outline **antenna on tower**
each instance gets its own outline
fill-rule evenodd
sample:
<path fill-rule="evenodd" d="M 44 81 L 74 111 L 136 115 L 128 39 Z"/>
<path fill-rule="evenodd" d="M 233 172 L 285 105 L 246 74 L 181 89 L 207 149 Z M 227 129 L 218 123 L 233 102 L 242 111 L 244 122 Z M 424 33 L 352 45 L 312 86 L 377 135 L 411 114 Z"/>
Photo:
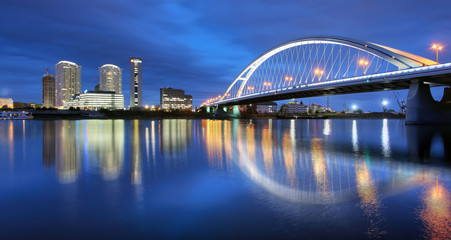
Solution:
<path fill-rule="evenodd" d="M 46 74 L 48 75 L 48 70 L 53 68 L 43 68 L 43 70 L 46 70 Z"/>

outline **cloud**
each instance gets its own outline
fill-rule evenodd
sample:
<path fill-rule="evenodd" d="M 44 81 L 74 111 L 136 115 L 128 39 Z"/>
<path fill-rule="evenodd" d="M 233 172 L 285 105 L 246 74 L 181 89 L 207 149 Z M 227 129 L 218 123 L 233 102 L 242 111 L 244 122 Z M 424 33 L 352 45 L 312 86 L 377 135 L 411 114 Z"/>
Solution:
<path fill-rule="evenodd" d="M 294 39 L 314 35 L 337 35 L 380 43 L 428 57 L 432 57 L 426 46 L 436 39 L 444 41 L 451 38 L 449 31 L 451 20 L 447 10 L 451 5 L 450 1 L 436 1 L 425 3 L 418 1 L 375 2 L 371 1 L 293 1 L 248 0 L 209 1 L 205 0 L 189 1 L 106 0 L 74 1 L 43 0 L 39 1 L 5 0 L 0 3 L 0 68 L 1 74 L 0 83 L 10 89 L 10 95 L 19 101 L 29 101 L 40 102 L 41 96 L 40 86 L 45 67 L 53 67 L 59 60 L 70 60 L 82 65 L 82 89 L 92 89 L 98 78 L 98 67 L 110 62 L 123 68 L 123 79 L 124 93 L 128 92 L 129 67 L 127 59 L 131 56 L 143 56 L 143 86 L 146 93 L 143 102 L 158 102 L 159 97 L 157 93 L 162 86 L 171 86 L 184 89 L 193 96 L 195 105 L 199 105 L 203 100 L 222 93 L 245 66 L 262 53 L 278 44 Z M 443 60 L 451 60 L 450 54 L 443 53 Z"/>

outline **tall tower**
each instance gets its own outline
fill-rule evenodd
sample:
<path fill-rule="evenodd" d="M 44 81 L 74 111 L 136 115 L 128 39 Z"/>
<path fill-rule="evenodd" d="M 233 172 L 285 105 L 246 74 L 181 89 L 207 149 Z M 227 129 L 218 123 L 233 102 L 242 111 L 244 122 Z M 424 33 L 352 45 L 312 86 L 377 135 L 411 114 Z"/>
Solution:
<path fill-rule="evenodd" d="M 105 64 L 99 68 L 99 90 L 102 91 L 112 91 L 118 94 L 122 94 L 122 69 L 114 65 L 110 64 Z"/>
<path fill-rule="evenodd" d="M 81 93 L 81 67 L 76 64 L 72 62 L 66 61 L 61 61 L 56 64 L 55 70 L 56 76 L 56 106 L 59 107 L 63 106 L 63 103 L 70 100 L 73 95 Z"/>
<path fill-rule="evenodd" d="M 130 59 L 130 108 L 137 107 L 142 107 L 142 58 L 132 57 Z"/>
<path fill-rule="evenodd" d="M 43 76 L 42 81 L 42 106 L 47 108 L 54 107 L 55 105 L 55 99 L 56 95 L 55 90 L 55 79 L 53 75 L 48 73 Z"/>

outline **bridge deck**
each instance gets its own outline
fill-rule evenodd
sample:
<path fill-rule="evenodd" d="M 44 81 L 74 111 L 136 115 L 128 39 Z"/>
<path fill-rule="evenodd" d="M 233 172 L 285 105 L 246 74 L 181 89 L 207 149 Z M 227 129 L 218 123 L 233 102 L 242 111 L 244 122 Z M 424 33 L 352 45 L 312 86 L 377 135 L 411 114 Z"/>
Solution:
<path fill-rule="evenodd" d="M 300 98 L 320 96 L 380 91 L 405 89 L 409 88 L 411 80 L 420 80 L 426 82 L 434 83 L 440 85 L 451 85 L 451 63 L 435 65 L 415 68 L 371 75 L 342 79 L 306 84 L 290 87 L 256 93 L 211 103 L 206 106 L 221 105 L 237 105 L 296 98 Z"/>

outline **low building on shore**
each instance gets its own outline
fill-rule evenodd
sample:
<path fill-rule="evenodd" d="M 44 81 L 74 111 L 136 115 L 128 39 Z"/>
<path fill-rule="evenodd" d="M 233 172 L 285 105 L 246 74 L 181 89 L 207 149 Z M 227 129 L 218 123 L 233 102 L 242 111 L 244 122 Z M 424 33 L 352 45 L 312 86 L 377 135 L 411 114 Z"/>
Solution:
<path fill-rule="evenodd" d="M 303 104 L 303 102 L 299 103 L 296 101 L 292 102 L 290 102 L 282 106 L 281 109 L 282 114 L 290 115 L 297 114 L 308 114 L 309 110 L 309 109 L 308 105 Z"/>
<path fill-rule="evenodd" d="M 3 108 L 5 106 L 8 108 L 12 108 L 10 109 L 14 108 L 13 103 L 13 99 L 11 98 L 0 98 L 0 108 Z"/>
<path fill-rule="evenodd" d="M 256 109 L 257 113 L 262 114 L 268 113 L 273 114 L 274 114 L 278 112 L 278 104 L 275 102 L 262 102 L 264 103 L 260 103 L 256 104 Z"/>
<path fill-rule="evenodd" d="M 112 110 L 119 109 L 124 109 L 124 98 L 123 94 L 118 94 L 114 92 L 110 91 L 86 91 L 86 92 L 79 94 L 74 95 L 70 100 L 64 103 L 64 109 L 75 108 L 95 110 L 104 109 L 108 109 Z"/>
<path fill-rule="evenodd" d="M 160 105 L 162 110 L 174 110 L 178 109 L 185 110 L 192 110 L 192 96 L 190 95 L 185 95 L 185 94 L 184 90 L 180 89 L 174 89 L 170 87 L 166 88 L 160 88 Z"/>

